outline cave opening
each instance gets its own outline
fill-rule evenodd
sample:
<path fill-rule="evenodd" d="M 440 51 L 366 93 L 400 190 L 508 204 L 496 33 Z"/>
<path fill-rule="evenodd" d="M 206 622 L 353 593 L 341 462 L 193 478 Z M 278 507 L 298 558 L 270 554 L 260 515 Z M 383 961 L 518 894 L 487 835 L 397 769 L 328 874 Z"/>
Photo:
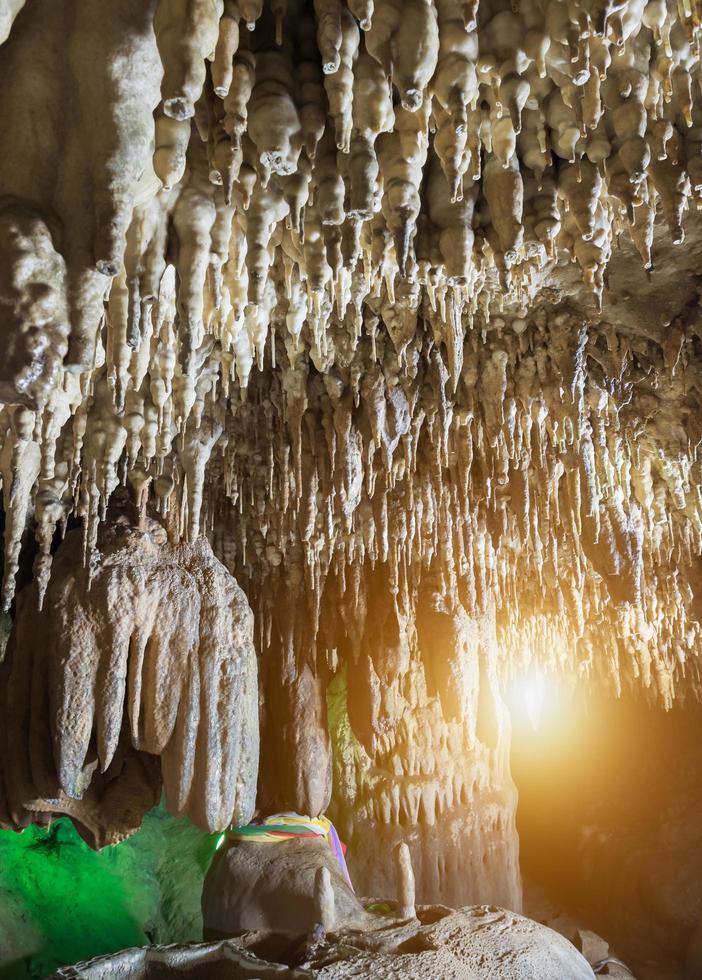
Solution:
<path fill-rule="evenodd" d="M 519 796 L 517 815 L 525 910 L 573 938 L 578 927 L 607 937 L 611 955 L 621 957 L 637 977 L 646 980 L 674 980 L 702 976 L 702 838 L 699 737 L 702 727 L 702 706 L 690 698 L 666 711 L 639 691 L 610 697 L 567 679 L 540 675 L 535 699 L 532 676 L 512 684 L 509 697 L 512 721 L 512 770 Z"/>

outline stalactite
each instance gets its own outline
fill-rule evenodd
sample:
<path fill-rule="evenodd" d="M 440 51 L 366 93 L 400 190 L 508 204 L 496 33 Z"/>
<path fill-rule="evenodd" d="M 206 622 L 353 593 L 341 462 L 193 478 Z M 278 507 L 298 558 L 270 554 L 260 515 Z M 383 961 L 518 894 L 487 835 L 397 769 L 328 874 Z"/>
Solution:
<path fill-rule="evenodd" d="M 369 758 L 381 752 L 412 706 L 406 678 L 421 675 L 429 710 L 473 737 L 496 676 L 531 658 L 614 688 L 637 684 L 665 705 L 688 689 L 700 696 L 698 570 L 702 540 L 700 477 L 700 336 L 695 257 L 699 245 L 700 161 L 699 22 L 686 4 L 462 3 L 455 0 L 278 2 L 34 0 L 0 5 L 0 94 L 0 314 L 6 354 L 0 373 L 0 461 L 5 519 L 3 605 L 10 606 L 34 537 L 35 603 L 48 616 L 55 537 L 77 518 L 83 524 L 77 572 L 96 590 L 106 567 L 99 532 L 114 492 L 129 485 L 142 519 L 155 507 L 168 529 L 170 548 L 198 549 L 206 536 L 251 598 L 261 655 L 270 655 L 284 739 L 302 774 L 284 785 L 295 805 L 318 813 L 330 800 L 330 746 L 324 722 L 327 682 L 338 668 L 348 671 L 350 725 Z M 181 758 L 162 757 L 166 784 L 180 809 L 190 806 L 180 770 L 200 765 L 181 741 Z M 106 766 L 116 757 L 121 730 L 110 716 L 99 739 Z M 83 759 L 61 771 L 65 792 L 76 792 Z M 420 806 L 412 801 L 381 797 L 382 815 Z M 298 732 L 305 699 L 314 718 L 308 742 Z M 206 826 L 220 822 L 230 803 L 196 816 Z M 167 744 L 152 732 L 145 751 L 161 754 Z M 455 790 L 421 804 L 433 814 Z M 479 631 L 495 621 L 489 644 Z"/>

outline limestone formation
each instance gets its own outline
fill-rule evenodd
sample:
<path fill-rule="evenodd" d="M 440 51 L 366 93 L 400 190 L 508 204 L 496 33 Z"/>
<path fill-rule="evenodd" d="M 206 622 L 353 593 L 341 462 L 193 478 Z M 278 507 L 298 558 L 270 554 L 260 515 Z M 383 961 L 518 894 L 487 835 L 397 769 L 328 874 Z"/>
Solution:
<path fill-rule="evenodd" d="M 170 812 L 187 815 L 203 830 L 221 830 L 233 822 L 246 822 L 253 814 L 258 756 L 257 677 L 250 610 L 240 589 L 213 555 L 206 541 L 170 544 L 162 527 L 150 520 L 141 531 L 119 521 L 105 525 L 99 537 L 100 561 L 96 568 L 80 572 L 82 535 L 72 530 L 60 547 L 42 613 L 36 611 L 36 590 L 29 587 L 20 593 L 0 688 L 4 721 L 0 745 L 0 825 L 17 828 L 46 821 L 56 814 L 69 814 L 87 841 L 97 848 L 113 843 L 137 829 L 145 811 L 158 803 L 162 784 Z"/>
<path fill-rule="evenodd" d="M 173 605 L 173 660 L 164 657 L 164 688 L 146 676 L 143 709 L 121 640 L 143 598 L 133 584 L 152 562 L 205 563 L 186 605 L 230 620 L 230 598 L 212 606 L 206 540 L 249 597 L 261 665 L 263 810 L 336 811 L 357 854 L 361 827 L 388 845 L 381 877 L 389 877 L 393 846 L 407 837 L 420 902 L 449 884 L 444 842 L 469 839 L 474 882 L 484 873 L 506 904 L 519 905 L 508 724 L 498 691 L 503 676 L 536 661 L 617 693 L 630 686 L 663 706 L 702 692 L 699 652 L 702 639 L 702 333 L 698 271 L 702 248 L 702 106 L 699 9 L 687 0 L 404 0 L 0 0 L 0 329 L 6 354 L 0 372 L 0 463 L 5 521 L 2 602 L 7 609 L 33 558 L 35 585 L 17 598 L 17 637 L 4 670 L 25 681 L 14 725 L 43 717 L 10 755 L 24 789 L 7 788 L 2 821 L 21 826 L 28 801 L 75 799 L 85 791 L 86 768 L 128 766 L 134 752 L 158 756 L 170 805 L 210 828 L 253 813 L 252 662 L 248 643 L 214 644 L 212 666 L 247 649 L 241 685 L 194 669 L 192 623 L 185 605 Z M 115 578 L 99 534 L 110 500 L 121 486 L 168 526 L 172 542 L 135 560 L 131 584 Z M 24 623 L 53 624 L 65 601 L 77 616 L 108 595 L 119 620 L 108 617 L 102 642 L 59 645 L 48 688 L 32 666 L 50 655 L 26 637 Z M 346 677 L 348 753 L 333 761 L 327 714 L 330 683 Z M 51 568 L 57 542 L 69 522 L 82 525 L 58 565 Z M 58 731 L 72 696 L 80 706 L 75 729 Z M 144 772 L 137 795 L 142 809 L 159 784 Z M 213 773 L 198 753 L 212 750 L 227 772 Z"/>
<path fill-rule="evenodd" d="M 515 817 L 517 794 L 509 769 L 509 719 L 497 685 L 497 646 L 489 631 L 470 621 L 460 609 L 450 626 L 437 629 L 436 621 L 412 627 L 412 644 L 399 649 L 409 662 L 394 680 L 393 667 L 376 678 L 369 695 L 363 669 L 333 679 L 328 692 L 334 764 L 334 790 L 331 812 L 344 840 L 349 841 L 349 862 L 357 889 L 367 895 L 407 895 L 407 915 L 411 916 L 410 868 L 417 900 L 461 906 L 489 895 L 494 902 L 518 910 L 522 905 Z M 416 643 L 429 659 L 434 654 L 435 669 L 453 660 L 454 668 L 436 688 L 426 682 Z M 423 629 L 433 629 L 439 650 L 432 650 Z M 371 703 L 377 715 L 366 720 L 364 706 Z M 399 870 L 396 863 L 401 852 L 409 852 L 409 866 L 405 857 Z M 455 711 L 458 700 L 462 711 L 452 716 L 445 702 Z M 263 777 L 269 766 L 265 752 L 262 759 Z M 404 703 L 403 684 L 408 692 L 408 706 Z"/>
<path fill-rule="evenodd" d="M 410 919 L 415 918 L 415 883 L 410 853 L 406 843 L 402 842 L 396 850 L 395 856 L 397 872 L 398 912 L 401 918 Z"/>
<path fill-rule="evenodd" d="M 57 971 L 50 980 L 102 980 L 180 976 L 183 972 L 196 978 L 213 976 L 236 980 L 241 977 L 288 977 L 298 980 L 342 980 L 347 977 L 365 977 L 372 980 L 394 977 L 411 980 L 429 977 L 444 980 L 493 980 L 497 966 L 501 980 L 523 980 L 530 977 L 545 980 L 591 980 L 595 975 L 586 959 L 561 935 L 539 924 L 496 907 L 476 906 L 456 911 L 441 907 L 425 907 L 419 910 L 420 920 L 405 923 L 378 917 L 375 930 L 362 931 L 346 929 L 316 944 L 311 954 L 287 949 L 285 956 L 295 964 L 289 968 L 254 956 L 250 947 L 270 947 L 275 937 L 261 933 L 249 933 L 238 940 L 184 947 L 156 947 L 129 950 Z"/>
<path fill-rule="evenodd" d="M 363 927 L 374 918 L 365 912 L 360 898 L 354 894 L 343 875 L 339 864 L 325 840 L 300 838 L 277 843 L 227 842 L 218 849 L 204 882 L 202 904 L 205 938 L 219 939 L 248 932 L 271 933 L 301 938 L 318 926 L 330 931 L 343 926 Z M 320 888 L 321 879 L 327 880 Z"/>
<path fill-rule="evenodd" d="M 32 515 L 39 549 L 46 555 L 54 529 L 73 514 L 84 520 L 88 564 L 98 521 L 115 486 L 124 481 L 175 513 L 184 537 L 205 531 L 238 568 L 274 583 L 278 566 L 321 596 L 330 572 L 346 576 L 361 559 L 387 566 L 391 594 L 412 603 L 419 568 L 437 565 L 443 590 L 464 589 L 467 610 L 521 600 L 528 579 L 549 631 L 562 636 L 584 670 L 617 685 L 638 677 L 668 703 L 682 679 L 694 685 L 696 561 L 700 549 L 695 293 L 661 323 L 630 327 L 583 301 L 589 289 L 601 305 L 613 245 L 630 237 L 647 268 L 668 251 L 654 235 L 658 212 L 679 244 L 699 198 L 699 28 L 695 9 L 671 4 L 490 3 L 343 3 L 99 3 L 41 0 L 4 6 L 9 30 L 0 67 L 0 122 L 6 150 L 0 163 L 3 331 L 9 353 L 2 378 L 6 528 L 4 602 L 11 602 L 20 538 Z M 585 289 L 568 288 L 577 301 L 553 304 L 569 258 L 581 268 Z M 512 613 L 503 647 L 522 647 L 533 617 Z M 690 569 L 690 585 L 651 566 L 653 556 Z M 594 658 L 592 629 L 606 617 L 612 642 Z M 654 654 L 645 639 L 659 623 L 664 643 Z M 680 406 L 674 426 L 660 421 L 673 401 Z M 41 105 L 42 125 L 25 125 L 33 105 Z"/>
<path fill-rule="evenodd" d="M 113 978 L 151 978 L 184 975 L 194 978 L 206 978 L 217 977 L 223 980 L 243 980 L 248 977 L 254 980 L 309 980 L 314 976 L 309 971 L 292 969 L 280 964 L 266 962 L 253 954 L 239 948 L 235 942 L 223 942 L 214 943 L 162 946 L 128 949 L 111 956 L 97 958 L 58 970 L 52 975 L 51 980 L 109 980 Z"/>
<path fill-rule="evenodd" d="M 588 980 L 595 976 L 588 963 L 566 939 L 551 930 L 520 916 L 492 906 L 474 906 L 456 911 L 429 907 L 419 911 L 420 918 L 409 935 L 404 927 L 363 934 L 349 932 L 342 934 L 343 956 L 332 962 L 333 951 L 323 950 L 301 965 L 312 969 L 313 976 L 328 980 L 365 976 L 369 978 L 395 976 L 408 980 L 420 980 L 424 977 L 440 977 L 446 980 L 490 980 L 497 975 L 503 980 L 520 980 L 531 977 L 547 980 Z"/>

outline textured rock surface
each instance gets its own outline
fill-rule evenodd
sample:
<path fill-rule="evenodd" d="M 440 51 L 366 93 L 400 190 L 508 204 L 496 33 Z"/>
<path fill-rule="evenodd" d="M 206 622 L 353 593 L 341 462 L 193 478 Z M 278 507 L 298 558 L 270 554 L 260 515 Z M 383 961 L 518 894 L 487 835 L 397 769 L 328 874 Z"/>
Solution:
<path fill-rule="evenodd" d="M 259 799 L 263 810 L 335 811 L 366 884 L 382 884 L 389 872 L 361 849 L 371 839 L 387 854 L 405 836 L 413 853 L 419 894 L 518 902 L 514 804 L 499 678 L 534 661 L 615 691 L 636 687 L 664 706 L 702 689 L 699 655 L 702 636 L 702 323 L 700 313 L 702 111 L 699 10 L 662 0 L 482 0 L 270 0 L 4 0 L 0 8 L 0 325 L 6 357 L 0 370 L 0 469 L 5 517 L 2 603 L 11 606 L 23 553 L 33 559 L 38 607 L 73 580 L 103 587 L 99 526 L 120 483 L 167 520 L 174 550 L 203 554 L 202 535 L 250 598 L 262 668 L 263 763 Z M 128 726 L 122 726 L 124 647 L 88 644 L 53 672 L 48 709 L 41 666 L 54 646 L 18 650 L 15 642 L 4 671 L 37 696 L 13 704 L 16 751 L 3 748 L 3 821 L 18 826 L 44 805 L 71 813 L 98 842 L 120 832 L 101 818 L 111 786 L 131 784 L 135 812 L 119 817 L 131 829 L 158 788 L 158 771 L 134 752 L 158 755 L 171 805 L 209 827 L 223 824 L 235 812 L 233 746 L 215 746 L 213 757 L 233 767 L 214 775 L 199 756 L 166 667 L 142 709 L 128 675 Z M 346 749 L 334 763 L 327 714 L 329 684 L 344 671 L 347 680 Z M 51 572 L 54 537 L 74 518 L 83 523 L 69 568 Z M 59 713 L 75 693 L 77 725 L 58 734 Z M 46 738 L 30 740 L 23 725 L 41 714 Z M 460 840 L 469 872 L 460 881 L 452 859 Z M 184 657 L 174 606 L 174 670 Z M 85 790 L 85 764 L 106 769 Z M 85 699 L 80 681 L 100 681 Z M 253 790 L 238 816 L 251 815 Z M 18 624 L 30 615 L 20 597 Z"/>
<path fill-rule="evenodd" d="M 367 917 L 359 900 L 349 888 L 337 860 L 325 840 L 302 839 L 285 841 L 276 844 L 232 843 L 218 850 L 205 880 L 202 902 L 205 934 L 214 937 L 230 936 L 246 931 L 270 931 L 303 935 L 310 931 L 320 919 L 315 897 L 315 881 L 319 868 L 328 868 L 333 893 L 335 912 L 338 923 L 362 923 Z"/>
<path fill-rule="evenodd" d="M 49 828 L 30 827 L 21 834 L 0 830 L 0 972 L 4 980 L 35 980 L 68 963 L 147 943 L 196 942 L 202 939 L 201 893 L 203 878 L 215 846 L 215 839 L 193 827 L 186 819 L 170 817 L 162 807 L 147 814 L 139 831 L 117 846 L 95 852 L 80 838 L 68 819 L 55 820 Z"/>
<path fill-rule="evenodd" d="M 99 538 L 100 561 L 88 571 L 81 571 L 82 535 L 71 531 L 59 551 L 43 611 L 36 612 L 36 590 L 28 587 L 20 597 L 3 669 L 2 695 L 6 721 L 2 733 L 0 823 L 13 828 L 50 819 L 53 813 L 68 813 L 91 846 L 109 845 L 137 829 L 145 811 L 157 804 L 163 783 L 168 809 L 176 815 L 186 814 L 204 830 L 222 829 L 232 822 L 247 822 L 253 814 L 258 757 L 257 675 L 250 610 L 240 589 L 201 538 L 192 544 L 168 544 L 165 529 L 150 521 L 141 532 L 125 522 L 105 525 Z"/>
<path fill-rule="evenodd" d="M 517 911 L 522 907 L 515 819 L 517 793 L 509 771 L 510 724 L 490 669 L 496 655 L 494 646 L 480 650 L 466 651 L 465 673 L 473 674 L 464 716 L 444 721 L 439 700 L 428 697 L 422 672 L 416 662 L 408 672 L 413 698 L 411 710 L 402 711 L 400 724 L 388 724 L 376 747 L 367 752 L 354 736 L 349 716 L 351 692 L 343 677 L 336 677 L 330 689 L 330 726 L 333 734 L 335 787 L 331 812 L 344 839 L 349 843 L 348 861 L 356 889 L 367 896 L 396 894 L 393 854 L 400 841 L 410 847 L 418 902 L 441 902 L 455 906 L 487 897 Z M 451 653 L 448 645 L 443 652 L 447 660 Z M 481 655 L 484 672 L 478 676 Z M 398 692 L 395 701 L 403 705 Z"/>
<path fill-rule="evenodd" d="M 393 953 L 375 951 L 370 938 L 368 951 L 354 951 L 354 937 L 343 937 L 341 962 L 334 962 L 334 951 L 330 951 L 330 963 L 324 964 L 325 953 L 305 964 L 316 969 L 315 975 L 326 980 L 365 976 L 382 980 L 401 977 L 405 980 L 438 977 L 452 980 L 511 980 L 589 980 L 595 976 L 588 963 L 566 939 L 549 929 L 523 917 L 496 907 L 474 906 L 447 914 L 434 924 L 423 925 L 410 937 L 405 937 Z M 357 945 L 362 948 L 364 944 L 362 940 Z"/>
<path fill-rule="evenodd" d="M 228 942 L 185 946 L 166 946 L 125 950 L 111 957 L 99 958 L 59 970 L 51 976 L 51 980 L 125 980 L 138 977 L 142 980 L 156 980 L 160 978 L 181 975 L 186 975 L 196 980 L 241 980 L 248 977 L 258 980 L 268 980 L 272 978 L 288 978 L 292 980 L 304 980 L 312 975 L 305 971 L 291 969 L 281 964 L 268 963 Z"/>
<path fill-rule="evenodd" d="M 449 909 L 425 911 L 434 924 L 407 923 L 403 924 L 382 923 L 376 932 L 343 932 L 317 942 L 311 956 L 298 956 L 302 961 L 299 969 L 277 968 L 259 960 L 257 974 L 255 957 L 231 944 L 194 946 L 188 949 L 163 947 L 145 951 L 131 950 L 110 958 L 58 972 L 54 979 L 80 977 L 92 980 L 112 980 L 116 978 L 175 976 L 184 970 L 196 977 L 277 976 L 276 969 L 284 976 L 339 980 L 349 977 L 363 977 L 369 980 L 410 980 L 430 977 L 445 980 L 566 980 L 589 980 L 594 974 L 587 962 L 570 943 L 557 933 L 527 919 L 494 907 L 476 906 L 453 912 Z M 249 935 L 243 942 L 254 941 Z"/>

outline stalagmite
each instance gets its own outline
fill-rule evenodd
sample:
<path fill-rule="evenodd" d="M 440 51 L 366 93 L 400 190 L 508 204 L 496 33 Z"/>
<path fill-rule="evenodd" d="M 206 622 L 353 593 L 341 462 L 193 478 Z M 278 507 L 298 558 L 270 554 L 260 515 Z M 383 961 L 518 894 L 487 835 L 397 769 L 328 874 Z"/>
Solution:
<path fill-rule="evenodd" d="M 336 921 L 335 899 L 332 887 L 329 869 L 325 867 L 319 867 L 315 876 L 315 901 L 318 921 L 327 933 L 334 929 Z"/>
<path fill-rule="evenodd" d="M 398 913 L 399 918 L 409 919 L 415 917 L 415 884 L 410 852 L 406 843 L 402 842 L 395 851 L 395 859 L 397 871 Z"/>

